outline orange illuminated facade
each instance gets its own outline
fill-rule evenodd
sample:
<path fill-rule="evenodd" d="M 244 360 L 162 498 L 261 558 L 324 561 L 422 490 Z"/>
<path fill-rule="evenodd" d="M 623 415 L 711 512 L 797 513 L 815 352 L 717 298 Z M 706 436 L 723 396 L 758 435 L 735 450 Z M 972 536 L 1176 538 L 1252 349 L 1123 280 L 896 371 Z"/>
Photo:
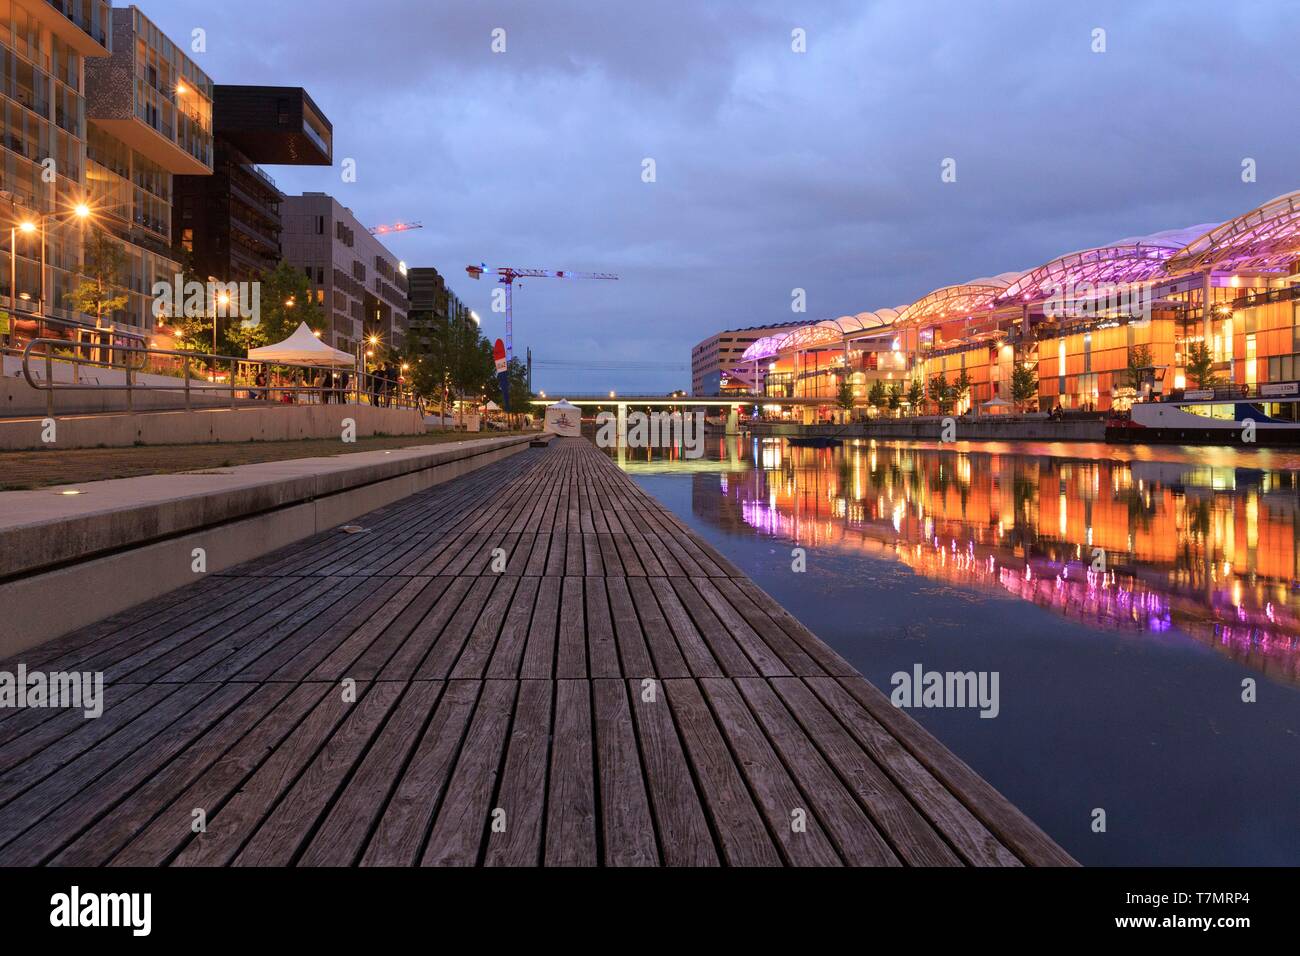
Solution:
<path fill-rule="evenodd" d="M 1107 412 L 1126 410 L 1133 402 L 1175 397 L 1187 390 L 1226 386 L 1247 397 L 1265 384 L 1300 381 L 1300 195 L 1297 190 L 1222 224 L 1206 224 L 1130 239 L 1059 257 L 1034 269 L 978 279 L 935 290 L 910 305 L 841 317 L 755 341 L 736 362 L 760 395 L 825 399 L 824 407 L 769 411 L 809 422 L 883 415 L 1068 410 Z"/>

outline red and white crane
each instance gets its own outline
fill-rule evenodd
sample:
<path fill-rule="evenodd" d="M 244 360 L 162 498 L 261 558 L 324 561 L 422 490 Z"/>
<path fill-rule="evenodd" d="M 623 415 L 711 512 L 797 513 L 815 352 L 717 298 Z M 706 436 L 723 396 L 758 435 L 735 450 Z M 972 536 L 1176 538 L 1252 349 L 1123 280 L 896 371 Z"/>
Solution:
<path fill-rule="evenodd" d="M 421 222 L 415 221 L 410 222 L 399 222 L 391 224 L 384 224 L 368 228 L 368 232 L 372 235 L 377 236 L 381 236 L 422 229 L 424 228 Z"/>
<path fill-rule="evenodd" d="M 505 338 L 507 363 L 512 356 L 512 301 L 513 285 L 517 280 L 525 278 L 588 279 L 607 280 L 619 280 L 619 275 L 604 273 L 579 272 L 567 270 L 520 269 L 508 267 L 491 268 L 484 264 L 468 266 L 466 270 L 471 279 L 479 280 L 484 274 L 498 277 L 497 281 L 505 286 L 505 301 L 506 331 Z"/>

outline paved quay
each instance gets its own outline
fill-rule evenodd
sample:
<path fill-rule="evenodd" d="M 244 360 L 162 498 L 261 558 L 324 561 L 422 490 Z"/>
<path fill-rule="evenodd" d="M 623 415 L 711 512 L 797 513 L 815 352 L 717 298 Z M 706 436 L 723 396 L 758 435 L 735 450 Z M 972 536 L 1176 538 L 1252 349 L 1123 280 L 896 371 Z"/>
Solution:
<path fill-rule="evenodd" d="M 1073 860 L 1035 825 L 594 447 L 581 439 L 561 439 L 484 466 L 255 560 L 222 571 L 0 664 L 0 670 L 101 672 L 108 700 L 101 719 L 50 709 L 0 710 L 0 865 L 1071 865 Z"/>

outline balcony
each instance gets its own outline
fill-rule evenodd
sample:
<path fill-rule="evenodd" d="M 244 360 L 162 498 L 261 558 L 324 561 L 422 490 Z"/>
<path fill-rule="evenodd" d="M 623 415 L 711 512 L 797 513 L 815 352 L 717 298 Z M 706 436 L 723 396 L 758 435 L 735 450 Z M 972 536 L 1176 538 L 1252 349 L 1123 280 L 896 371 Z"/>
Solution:
<path fill-rule="evenodd" d="M 332 126 L 301 87 L 268 87 L 217 85 L 214 89 L 214 128 L 217 134 L 231 144 L 253 162 L 277 165 L 332 165 Z"/>
<path fill-rule="evenodd" d="M 107 30 L 110 6 L 105 0 L 94 0 L 89 4 L 84 4 L 79 0 L 46 0 L 45 4 L 38 3 L 29 7 L 33 19 L 41 23 L 62 39 L 81 55 L 88 57 L 101 57 L 111 55 L 111 43 Z M 83 8 L 98 9 L 100 14 L 98 27 L 84 15 Z"/>

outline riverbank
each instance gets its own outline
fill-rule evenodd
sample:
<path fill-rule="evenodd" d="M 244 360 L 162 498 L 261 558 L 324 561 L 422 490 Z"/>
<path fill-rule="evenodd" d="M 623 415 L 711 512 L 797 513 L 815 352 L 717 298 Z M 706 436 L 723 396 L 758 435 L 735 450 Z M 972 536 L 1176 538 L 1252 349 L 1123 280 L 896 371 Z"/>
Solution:
<path fill-rule="evenodd" d="M 1100 418 L 1072 418 L 1062 421 L 1027 416 L 987 417 L 979 418 L 954 417 L 956 440 L 1098 442 L 1105 440 L 1105 421 Z M 946 419 L 939 417 L 915 417 L 917 418 L 886 419 L 842 425 L 805 425 L 793 423 L 750 422 L 745 426 L 754 436 L 769 437 L 833 436 L 838 438 L 941 440 Z"/>

